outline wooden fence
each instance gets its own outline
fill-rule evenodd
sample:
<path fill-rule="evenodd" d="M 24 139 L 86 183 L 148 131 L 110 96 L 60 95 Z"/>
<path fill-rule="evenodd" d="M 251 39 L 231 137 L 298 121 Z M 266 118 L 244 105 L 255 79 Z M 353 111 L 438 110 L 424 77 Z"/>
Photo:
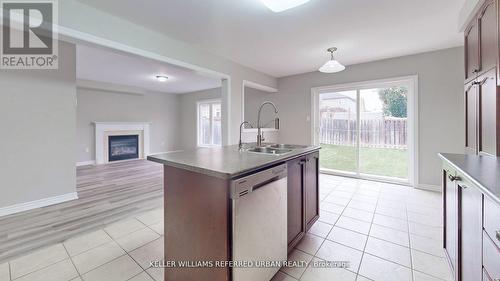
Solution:
<path fill-rule="evenodd" d="M 387 117 L 381 119 L 361 120 L 360 125 L 360 145 L 363 147 L 388 148 L 407 149 L 407 118 L 397 118 Z M 356 143 L 357 132 L 355 120 L 339 119 L 335 119 L 321 116 L 320 125 L 320 143 L 324 144 L 345 145 L 350 145 L 354 146 Z"/>

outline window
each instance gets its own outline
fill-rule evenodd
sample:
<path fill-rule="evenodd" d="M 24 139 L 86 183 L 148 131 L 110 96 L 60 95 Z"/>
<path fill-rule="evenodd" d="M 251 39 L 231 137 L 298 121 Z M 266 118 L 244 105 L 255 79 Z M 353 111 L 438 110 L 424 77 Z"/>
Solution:
<path fill-rule="evenodd" d="M 204 146 L 202 147 L 213 146 L 220 146 L 221 144 L 221 104 L 220 100 L 207 100 L 198 102 L 198 146 Z"/>

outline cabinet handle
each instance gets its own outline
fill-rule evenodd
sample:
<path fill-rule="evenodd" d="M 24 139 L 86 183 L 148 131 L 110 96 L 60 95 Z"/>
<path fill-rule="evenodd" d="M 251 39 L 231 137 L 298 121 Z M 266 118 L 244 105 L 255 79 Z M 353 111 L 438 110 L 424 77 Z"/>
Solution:
<path fill-rule="evenodd" d="M 496 239 L 500 241 L 500 230 L 496 232 Z"/>
<path fill-rule="evenodd" d="M 449 180 L 453 182 L 454 181 L 460 181 L 460 177 L 451 175 L 448 176 Z"/>

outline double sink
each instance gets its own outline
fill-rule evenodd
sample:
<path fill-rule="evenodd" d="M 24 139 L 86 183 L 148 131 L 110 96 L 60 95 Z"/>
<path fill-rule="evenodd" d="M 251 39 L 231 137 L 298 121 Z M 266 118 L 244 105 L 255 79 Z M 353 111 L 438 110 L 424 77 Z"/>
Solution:
<path fill-rule="evenodd" d="M 280 144 L 267 144 L 267 145 L 256 147 L 249 148 L 247 151 L 253 153 L 265 154 L 272 155 L 282 155 L 291 152 L 296 149 L 306 148 L 307 146 L 302 145 Z"/>

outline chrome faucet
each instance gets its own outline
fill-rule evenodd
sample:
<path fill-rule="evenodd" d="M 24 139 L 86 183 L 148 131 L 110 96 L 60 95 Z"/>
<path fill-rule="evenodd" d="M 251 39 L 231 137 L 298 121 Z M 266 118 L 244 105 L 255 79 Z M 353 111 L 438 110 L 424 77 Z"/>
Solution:
<path fill-rule="evenodd" d="M 245 124 L 247 124 L 252 128 L 253 128 L 252 124 L 247 121 L 245 121 L 240 124 L 239 139 L 239 149 L 240 151 L 243 147 L 242 136 L 242 130 Z"/>
<path fill-rule="evenodd" d="M 269 101 L 265 101 L 267 102 L 262 103 L 260 107 L 258 112 L 257 127 L 257 146 L 259 147 L 262 145 L 263 137 L 261 130 L 261 123 L 260 121 L 262 108 L 267 104 L 271 105 L 274 107 L 275 113 L 276 115 L 278 112 L 278 110 L 275 104 Z M 275 129 L 279 129 L 279 118 L 276 117 L 274 121 L 275 123 Z"/>

